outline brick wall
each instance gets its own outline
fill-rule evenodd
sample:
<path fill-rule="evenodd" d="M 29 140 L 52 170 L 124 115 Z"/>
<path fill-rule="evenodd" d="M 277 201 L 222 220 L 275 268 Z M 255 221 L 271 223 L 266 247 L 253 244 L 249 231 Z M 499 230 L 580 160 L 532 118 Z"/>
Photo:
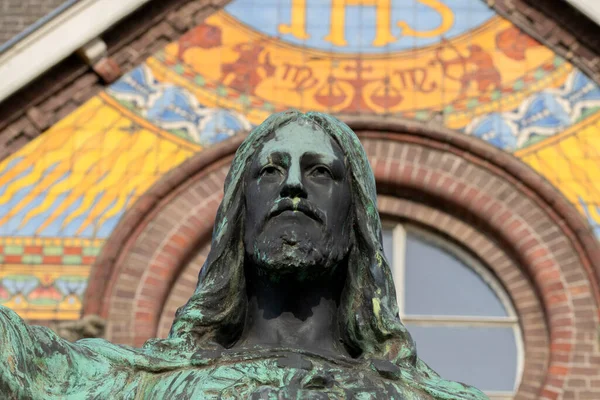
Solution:
<path fill-rule="evenodd" d="M 55 9 L 61 4 L 66 2 L 66 0 L 0 0 L 0 44 L 3 44 L 29 26 Z"/>
<path fill-rule="evenodd" d="M 381 205 L 388 214 L 412 219 L 444 233 L 470 250 L 487 263 L 514 302 L 523 334 L 525 354 L 525 364 L 521 383 L 515 399 L 585 399 L 600 398 L 600 390 L 592 386 L 590 378 L 594 376 L 591 371 L 599 369 L 600 347 L 595 335 L 598 324 L 598 292 L 596 272 L 586 270 L 586 261 L 572 242 L 572 233 L 560 227 L 560 220 L 549 205 L 537 198 L 537 193 L 528 193 L 517 186 L 514 177 L 507 176 L 492 166 L 460 151 L 429 143 L 407 142 L 377 133 L 364 133 L 364 144 L 370 159 L 381 191 L 391 197 Z"/>

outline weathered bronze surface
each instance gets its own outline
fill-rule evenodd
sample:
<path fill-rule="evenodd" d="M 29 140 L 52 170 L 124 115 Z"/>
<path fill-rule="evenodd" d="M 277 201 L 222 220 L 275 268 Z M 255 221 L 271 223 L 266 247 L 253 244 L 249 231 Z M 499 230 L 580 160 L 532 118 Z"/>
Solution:
<path fill-rule="evenodd" d="M 273 115 L 251 133 L 237 151 L 225 184 L 224 196 L 215 222 L 211 251 L 201 271 L 195 293 L 178 312 L 167 339 L 150 339 L 141 349 L 119 346 L 100 339 L 84 339 L 72 344 L 45 328 L 27 325 L 13 312 L 0 306 L 0 398 L 19 399 L 194 399 L 486 399 L 485 395 L 473 387 L 444 380 L 417 357 L 415 345 L 400 320 L 390 268 L 383 253 L 374 177 L 358 137 L 343 123 L 325 114 L 289 112 Z"/>

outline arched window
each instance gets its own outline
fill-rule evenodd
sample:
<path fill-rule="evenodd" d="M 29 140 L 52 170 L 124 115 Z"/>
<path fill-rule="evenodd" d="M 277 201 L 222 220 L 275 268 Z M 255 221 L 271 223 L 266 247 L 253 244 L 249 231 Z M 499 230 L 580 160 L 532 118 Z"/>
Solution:
<path fill-rule="evenodd" d="M 517 316 L 507 295 L 494 277 L 483 264 L 463 249 L 443 237 L 410 225 L 397 224 L 384 227 L 384 250 L 392 268 L 401 318 L 416 342 L 419 357 L 445 378 L 470 384 L 484 391 L 492 399 L 512 399 L 519 383 L 522 366 L 522 341 Z"/>

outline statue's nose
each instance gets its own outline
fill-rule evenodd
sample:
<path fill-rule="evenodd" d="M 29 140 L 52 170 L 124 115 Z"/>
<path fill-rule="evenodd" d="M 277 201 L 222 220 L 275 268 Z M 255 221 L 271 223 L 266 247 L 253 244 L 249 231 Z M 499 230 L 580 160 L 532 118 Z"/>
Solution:
<path fill-rule="evenodd" d="M 281 190 L 280 196 L 285 197 L 296 198 L 294 197 L 306 198 L 307 194 L 303 183 L 300 168 L 291 168 L 288 172 L 287 176 Z"/>

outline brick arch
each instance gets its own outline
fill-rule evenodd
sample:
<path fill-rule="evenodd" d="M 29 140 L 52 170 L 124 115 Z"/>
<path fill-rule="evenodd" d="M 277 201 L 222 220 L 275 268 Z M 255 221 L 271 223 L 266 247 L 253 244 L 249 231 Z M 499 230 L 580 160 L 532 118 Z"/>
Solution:
<path fill-rule="evenodd" d="M 494 261 L 489 254 L 482 254 L 512 297 L 523 325 L 527 367 L 517 398 L 555 398 L 595 392 L 590 382 L 578 378 L 592 375 L 600 356 L 596 337 L 599 297 L 599 245 L 583 218 L 556 189 L 516 158 L 477 139 L 445 129 L 398 119 L 345 116 L 346 120 L 361 137 L 375 173 L 380 194 L 407 204 L 420 204 L 421 210 L 433 210 L 459 225 L 473 228 L 467 236 L 448 228 L 457 241 L 478 243 L 474 235 L 480 234 L 481 249 L 494 250 L 483 242 L 485 237 L 504 258 Z M 227 169 L 233 153 L 244 137 L 240 136 L 196 155 L 170 173 L 139 199 L 119 224 L 105 246 L 94 267 L 85 301 L 85 313 L 99 313 L 108 320 L 108 340 L 140 346 L 147 338 L 165 334 L 175 309 L 185 300 L 183 294 L 193 290 L 194 279 L 208 250 L 210 234 Z"/>
<path fill-rule="evenodd" d="M 173 283 L 172 289 L 161 310 L 156 333 L 156 337 L 163 338 L 167 337 L 169 331 L 175 316 L 176 310 L 182 305 L 186 303 L 193 293 L 197 284 L 198 274 L 208 255 L 210 248 L 210 243 L 206 242 L 199 250 L 193 259 L 182 270 Z"/>
<path fill-rule="evenodd" d="M 550 359 L 549 329 L 546 321 L 544 309 L 538 297 L 534 286 L 518 262 L 514 260 L 509 251 L 473 226 L 444 209 L 430 206 L 414 200 L 379 194 L 379 211 L 382 219 L 414 224 L 448 239 L 467 251 L 482 263 L 497 279 L 510 298 L 520 321 L 523 356 L 523 362 L 519 388 L 516 398 L 521 399 L 536 398 L 543 385 Z"/>
<path fill-rule="evenodd" d="M 479 140 L 441 128 L 434 129 L 415 122 L 392 119 L 348 116 L 344 119 L 359 133 L 378 182 L 378 193 L 415 202 L 447 213 L 467 223 L 495 241 L 515 260 L 524 274 L 520 278 L 503 269 L 496 271 L 516 303 L 525 332 L 544 327 L 523 314 L 520 305 L 534 306 L 514 297 L 520 293 L 507 284 L 525 277 L 530 283 L 543 311 L 549 339 L 547 368 L 526 370 L 516 398 L 576 398 L 583 394 L 600 398 L 600 389 L 580 378 L 596 375 L 600 361 L 600 348 L 596 338 L 599 317 L 600 291 L 599 245 L 587 223 L 572 205 L 547 181 L 516 158 Z M 524 340 L 529 360 L 543 358 L 544 351 L 530 352 L 532 344 L 539 348 L 539 339 Z M 522 280 L 518 284 L 524 287 L 529 283 Z"/>
<path fill-rule="evenodd" d="M 600 305 L 600 245 L 586 220 L 558 190 L 543 177 L 511 154 L 497 148 L 479 139 L 440 126 L 424 124 L 413 120 L 391 117 L 341 115 L 340 117 L 362 138 L 379 139 L 399 143 L 415 144 L 425 149 L 438 149 L 446 159 L 451 153 L 463 159 L 471 166 L 481 168 L 502 179 L 518 193 L 530 199 L 547 213 L 558 230 L 566 236 L 573 246 L 582 265 L 594 288 L 593 295 L 597 305 Z M 390 178 L 389 172 L 380 168 L 390 169 L 391 165 L 379 166 L 379 170 L 372 166 L 379 184 Z M 369 157 L 374 158 L 369 151 L 371 144 L 365 144 Z M 467 205 L 462 199 L 456 198 L 457 204 Z M 407 151 L 405 156 L 414 157 L 415 156 Z M 484 195 L 480 202 L 485 202 L 487 198 Z M 418 157 L 424 157 L 425 151 Z M 434 180 L 440 177 L 434 176 Z"/>

